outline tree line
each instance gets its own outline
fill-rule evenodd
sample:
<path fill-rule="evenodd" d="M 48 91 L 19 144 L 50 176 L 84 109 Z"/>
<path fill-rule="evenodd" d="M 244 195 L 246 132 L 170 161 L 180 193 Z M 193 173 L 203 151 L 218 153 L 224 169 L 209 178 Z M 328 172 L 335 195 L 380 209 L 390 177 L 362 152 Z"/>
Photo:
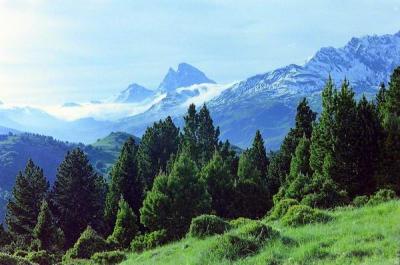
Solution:
<path fill-rule="evenodd" d="M 219 128 L 215 127 L 208 108 L 204 104 L 198 111 L 192 103 L 184 117 L 184 126 L 181 131 L 169 117 L 154 124 L 146 130 L 139 145 L 131 138 L 125 143 L 107 181 L 92 168 L 85 153 L 79 148 L 68 152 L 58 169 L 54 184 L 51 188 L 41 169 L 29 160 L 24 171 L 19 173 L 7 208 L 6 221 L 7 229 L 0 229 L 0 244 L 11 246 L 27 246 L 52 252 L 63 252 L 72 246 L 89 225 L 116 248 L 127 249 L 134 238 L 153 232 L 164 231 L 168 240 L 179 239 L 187 233 L 192 218 L 209 212 L 226 219 L 241 217 L 261 218 L 276 204 L 283 199 L 291 198 L 311 207 L 328 208 L 348 204 L 355 196 L 371 194 L 381 188 L 390 188 L 400 195 L 400 67 L 394 70 L 387 88 L 382 84 L 375 98 L 370 100 L 363 96 L 358 102 L 348 80 L 344 80 L 340 87 L 336 89 L 332 78 L 328 79 L 322 93 L 322 111 L 318 116 L 310 107 L 305 98 L 298 104 L 294 127 L 287 134 L 279 150 L 268 154 L 260 131 L 256 132 L 252 145 L 241 154 L 237 154 L 230 143 L 219 139 Z"/>

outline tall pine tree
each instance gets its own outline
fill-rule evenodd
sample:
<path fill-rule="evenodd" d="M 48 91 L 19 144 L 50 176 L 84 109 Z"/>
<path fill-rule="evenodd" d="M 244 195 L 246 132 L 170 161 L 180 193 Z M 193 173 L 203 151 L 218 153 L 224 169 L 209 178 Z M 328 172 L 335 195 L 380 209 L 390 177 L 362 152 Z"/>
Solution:
<path fill-rule="evenodd" d="M 177 153 L 179 142 L 179 129 L 174 124 L 171 117 L 167 117 L 164 121 L 160 121 L 147 128 L 141 140 L 137 153 L 138 173 L 140 177 L 144 182 L 147 190 L 151 189 L 154 178 L 161 171 L 166 171 L 167 164 L 172 155 Z"/>
<path fill-rule="evenodd" d="M 124 145 L 117 161 L 113 167 L 110 174 L 110 182 L 105 204 L 105 220 L 109 228 L 114 227 L 118 209 L 118 203 L 122 195 L 137 217 L 139 214 L 139 210 L 142 205 L 142 203 L 144 196 L 143 192 L 144 188 L 144 183 L 138 174 L 136 157 L 137 149 L 133 138 L 129 138 Z"/>
<path fill-rule="evenodd" d="M 105 186 L 103 178 L 96 173 L 90 164 L 88 159 L 81 149 L 78 148 L 67 153 L 66 157 L 59 167 L 51 196 L 52 208 L 57 221 L 58 226 L 62 229 L 65 235 L 65 239 L 66 247 L 70 247 L 79 237 L 82 231 L 89 225 L 99 230 L 103 229 L 103 218 L 105 190 Z"/>
<path fill-rule="evenodd" d="M 34 164 L 32 160 L 29 160 L 24 171 L 18 174 L 14 188 L 13 187 L 12 197 L 9 201 L 7 208 L 6 220 L 9 231 L 14 234 L 20 235 L 31 236 L 33 229 L 36 224 L 42 200 L 46 197 L 49 186 L 49 184 L 44 177 L 43 170 Z"/>

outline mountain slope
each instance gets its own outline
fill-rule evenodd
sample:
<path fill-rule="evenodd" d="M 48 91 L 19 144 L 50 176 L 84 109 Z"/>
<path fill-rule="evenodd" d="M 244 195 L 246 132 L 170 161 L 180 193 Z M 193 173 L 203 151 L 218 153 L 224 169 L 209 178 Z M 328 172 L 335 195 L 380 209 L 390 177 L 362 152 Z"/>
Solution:
<path fill-rule="evenodd" d="M 320 111 L 320 93 L 328 76 L 331 75 L 338 86 L 343 79 L 347 78 L 358 96 L 365 94 L 370 97 L 375 94 L 380 83 L 387 82 L 393 69 L 400 64 L 400 32 L 394 35 L 368 36 L 360 38 L 354 38 L 343 47 L 338 49 L 330 47 L 321 49 L 303 66 L 293 64 L 267 73 L 254 76 L 236 84 L 208 103 L 215 122 L 221 126 L 221 137 L 229 139 L 240 146 L 247 146 L 250 142 L 256 129 L 260 129 L 265 136 L 268 148 L 277 148 L 292 123 L 297 104 L 302 97 L 307 97 L 315 110 Z"/>
<path fill-rule="evenodd" d="M 134 83 L 130 85 L 126 89 L 120 92 L 114 101 L 118 103 L 133 103 L 142 102 L 150 99 L 157 93 L 154 91 L 146 88 L 135 83 Z"/>

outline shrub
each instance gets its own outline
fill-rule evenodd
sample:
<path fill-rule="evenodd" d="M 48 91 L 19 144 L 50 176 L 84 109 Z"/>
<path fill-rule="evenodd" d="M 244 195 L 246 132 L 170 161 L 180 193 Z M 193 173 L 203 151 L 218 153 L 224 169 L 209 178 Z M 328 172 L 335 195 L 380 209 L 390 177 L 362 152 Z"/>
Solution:
<path fill-rule="evenodd" d="M 239 217 L 239 218 L 232 220 L 229 222 L 230 226 L 235 229 L 240 227 L 244 225 L 250 223 L 255 222 L 257 221 L 247 218 L 243 217 Z"/>
<path fill-rule="evenodd" d="M 243 237 L 243 238 L 254 239 L 261 245 L 268 239 L 276 238 L 279 234 L 279 232 L 275 230 L 270 226 L 260 222 L 256 221 L 247 224 L 238 229 L 236 232 L 237 235 Z"/>
<path fill-rule="evenodd" d="M 51 265 L 56 263 L 55 256 L 51 254 L 50 255 L 47 251 L 42 250 L 40 251 L 27 253 L 29 254 L 25 258 L 32 262 L 41 265 Z"/>
<path fill-rule="evenodd" d="M 367 204 L 370 205 L 375 205 L 392 200 L 396 198 L 396 195 L 394 191 L 389 189 L 382 189 L 378 191 L 373 195 L 372 195 Z"/>
<path fill-rule="evenodd" d="M 251 255 L 257 252 L 260 246 L 253 240 L 241 237 L 237 235 L 229 233 L 218 237 L 214 244 L 212 245 L 211 250 L 212 254 L 216 256 L 221 259 L 225 258 L 229 260 L 234 260 Z"/>
<path fill-rule="evenodd" d="M 230 227 L 229 223 L 225 221 L 221 218 L 214 215 L 202 215 L 195 218 L 193 218 L 190 226 L 189 233 L 190 236 L 198 238 L 201 238 L 217 234 L 222 234 L 227 231 Z"/>
<path fill-rule="evenodd" d="M 0 264 L 3 265 L 32 265 L 34 264 L 25 259 L 21 257 L 13 256 L 10 255 L 5 253 L 0 253 Z"/>
<path fill-rule="evenodd" d="M 157 230 L 146 234 L 137 236 L 131 243 L 131 249 L 134 251 L 139 252 L 150 249 L 160 246 L 164 244 L 168 241 L 168 238 L 166 230 Z"/>
<path fill-rule="evenodd" d="M 367 204 L 369 199 L 368 196 L 364 195 L 360 196 L 358 196 L 353 199 L 353 205 L 356 207 L 361 207 Z"/>
<path fill-rule="evenodd" d="M 304 205 L 295 205 L 291 207 L 290 207 L 286 214 L 283 216 L 282 220 L 283 224 L 291 226 L 296 226 L 319 222 L 325 222 L 330 221 L 332 217 L 329 215 L 319 210 L 311 208 L 311 207 Z"/>
<path fill-rule="evenodd" d="M 290 199 L 284 199 L 280 201 L 275 205 L 270 214 L 267 218 L 269 220 L 276 220 L 284 216 L 290 207 L 295 205 L 299 205 L 299 203 L 297 200 L 288 198 Z"/>
<path fill-rule="evenodd" d="M 14 256 L 21 257 L 26 257 L 28 254 L 28 252 L 24 250 L 16 250 L 14 254 Z"/>
<path fill-rule="evenodd" d="M 95 230 L 94 231 L 89 225 L 86 230 L 82 234 L 72 248 L 68 250 L 66 254 L 64 255 L 63 260 L 72 259 L 87 259 L 91 257 L 94 253 L 99 252 L 105 251 L 107 248 L 107 244 L 105 240 L 100 236 L 99 236 Z"/>
<path fill-rule="evenodd" d="M 96 264 L 105 265 L 109 265 L 118 264 L 125 260 L 127 258 L 125 253 L 121 251 L 111 251 L 107 252 L 103 252 L 95 253 L 91 258 L 91 260 L 95 262 Z"/>

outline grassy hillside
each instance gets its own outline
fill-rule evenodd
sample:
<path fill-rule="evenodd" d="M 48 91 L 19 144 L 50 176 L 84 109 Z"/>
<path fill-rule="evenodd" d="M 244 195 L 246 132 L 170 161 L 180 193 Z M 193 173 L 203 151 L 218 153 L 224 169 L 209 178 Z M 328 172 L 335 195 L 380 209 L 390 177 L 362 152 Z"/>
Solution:
<path fill-rule="evenodd" d="M 283 226 L 279 221 L 271 223 L 273 227 L 280 231 L 281 237 L 270 241 L 259 251 L 244 258 L 231 261 L 220 259 L 212 253 L 211 249 L 216 243 L 218 236 L 210 237 L 202 240 L 191 238 L 187 238 L 172 244 L 139 254 L 131 253 L 123 265 L 179 265 L 183 264 L 192 265 L 232 264 L 243 265 L 313 264 L 330 265 L 360 264 L 369 265 L 374 264 L 391 265 L 398 264 L 397 254 L 400 249 L 400 201 L 393 201 L 379 205 L 359 208 L 347 207 L 328 212 L 335 218 L 326 224 L 317 224 L 294 228 Z"/>

